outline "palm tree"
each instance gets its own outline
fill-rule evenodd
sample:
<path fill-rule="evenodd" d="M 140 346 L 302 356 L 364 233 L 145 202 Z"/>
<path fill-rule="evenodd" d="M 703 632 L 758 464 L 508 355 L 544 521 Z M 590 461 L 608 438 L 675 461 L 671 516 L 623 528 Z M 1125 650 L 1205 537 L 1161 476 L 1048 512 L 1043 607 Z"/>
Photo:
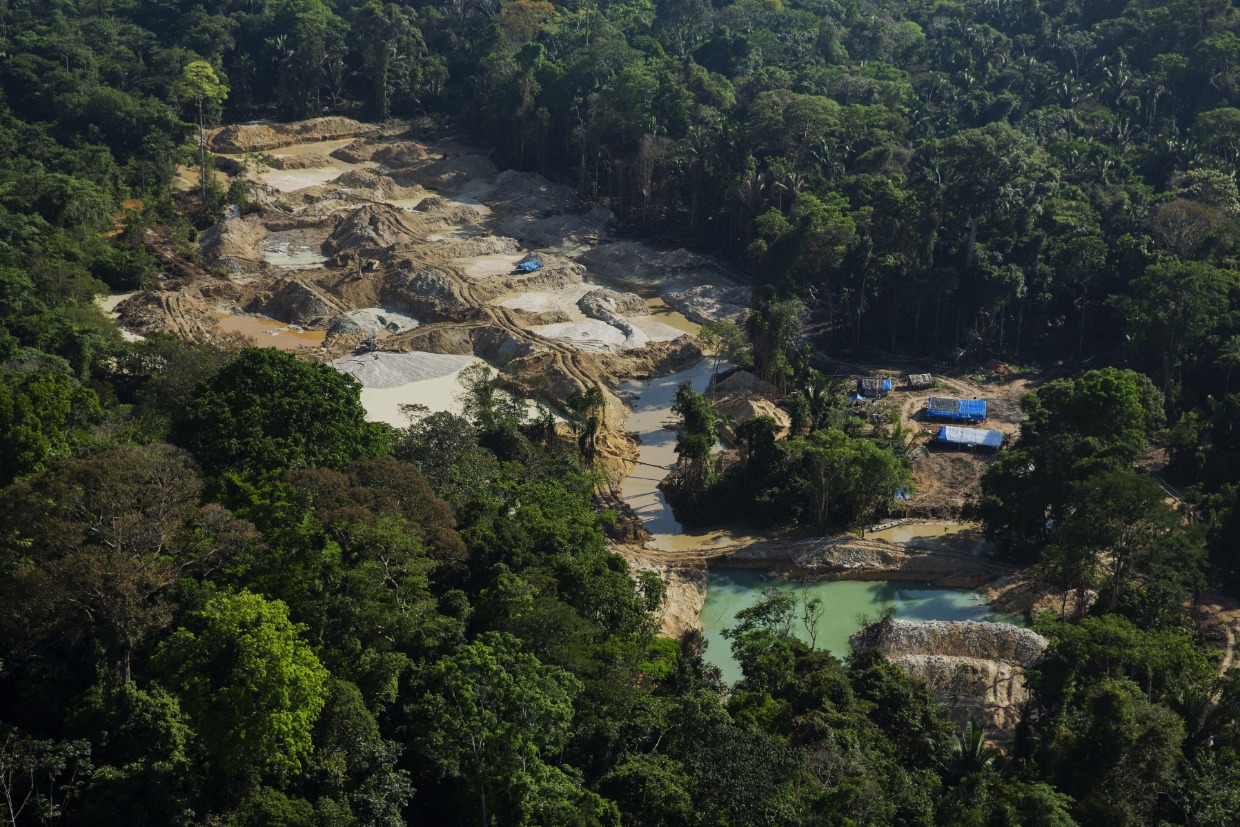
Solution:
<path fill-rule="evenodd" d="M 588 464 L 592 464 L 597 453 L 598 440 L 605 424 L 606 400 L 602 390 L 597 384 L 584 391 L 579 389 L 573 392 L 565 402 L 565 407 L 570 414 L 572 426 L 578 440 L 578 448 L 582 458 Z"/>
<path fill-rule="evenodd" d="M 1240 365 L 1240 336 L 1231 336 L 1224 344 L 1215 363 L 1226 368 L 1225 383 L 1223 393 L 1224 397 L 1229 393 L 1231 373 L 1234 368 Z"/>
<path fill-rule="evenodd" d="M 970 720 L 960 735 L 955 735 L 952 753 L 951 773 L 959 780 L 984 770 L 992 764 L 999 755 L 998 750 L 985 744 L 984 730 Z"/>

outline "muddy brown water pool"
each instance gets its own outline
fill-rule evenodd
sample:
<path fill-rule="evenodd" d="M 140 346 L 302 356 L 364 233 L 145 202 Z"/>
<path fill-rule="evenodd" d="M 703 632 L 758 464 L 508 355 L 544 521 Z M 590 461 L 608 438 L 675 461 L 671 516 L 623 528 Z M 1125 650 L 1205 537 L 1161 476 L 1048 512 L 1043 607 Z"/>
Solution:
<path fill-rule="evenodd" d="M 266 317 L 220 313 L 218 317 L 219 331 L 240 333 L 254 340 L 258 346 L 294 351 L 320 347 L 325 340 L 326 330 L 305 330 L 294 328 L 283 322 Z"/>

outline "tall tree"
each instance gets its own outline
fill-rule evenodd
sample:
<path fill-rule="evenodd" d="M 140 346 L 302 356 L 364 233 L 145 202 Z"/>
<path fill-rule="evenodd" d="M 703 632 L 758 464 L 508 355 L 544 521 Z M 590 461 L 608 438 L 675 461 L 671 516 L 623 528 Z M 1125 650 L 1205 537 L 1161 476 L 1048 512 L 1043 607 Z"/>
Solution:
<path fill-rule="evenodd" d="M 206 162 L 206 149 L 205 128 L 206 108 L 208 104 L 220 105 L 227 98 L 229 90 L 219 79 L 210 63 L 202 60 L 194 60 L 186 64 L 174 88 L 177 97 L 193 103 L 196 110 L 198 128 L 201 183 L 201 194 L 205 204 L 207 198 L 208 180 L 208 170 Z"/>
<path fill-rule="evenodd" d="M 426 694 L 414 707 L 419 720 L 424 722 L 415 736 L 420 751 L 444 776 L 462 781 L 461 796 L 481 827 L 490 827 L 501 812 L 505 822 L 519 824 L 559 823 L 563 813 L 555 814 L 557 801 L 584 819 L 578 823 L 592 823 L 589 812 L 603 806 L 600 799 L 580 788 L 579 783 L 552 762 L 567 740 L 573 715 L 572 700 L 581 690 L 581 683 L 566 671 L 540 663 L 537 658 L 520 651 L 518 641 L 507 635 L 488 633 L 430 667 Z"/>
<path fill-rule="evenodd" d="M 307 643 L 299 638 L 303 629 L 290 622 L 286 604 L 246 592 L 235 595 L 220 595 L 210 599 L 202 610 L 190 613 L 181 628 L 159 647 L 154 662 L 175 689 L 200 738 L 209 748 L 212 760 L 230 775 L 281 770 L 298 773 L 313 749 L 312 728 L 327 699 L 327 673 Z"/>
<path fill-rule="evenodd" d="M 997 122 L 980 128 L 964 130 L 946 139 L 939 145 L 931 163 L 944 187 L 953 209 L 967 218 L 969 228 L 963 265 L 966 270 L 972 265 L 978 237 L 979 224 L 982 219 L 997 217 L 1011 210 L 1030 207 L 1038 200 L 1051 174 L 1046 153 L 1026 135 L 1005 122 Z"/>
<path fill-rule="evenodd" d="M 293 468 L 318 466 L 339 467 L 356 458 L 387 453 L 392 433 L 387 425 L 367 423 L 357 381 L 327 365 L 302 362 L 290 354 L 271 349 L 247 349 L 196 390 L 174 422 L 173 440 L 188 449 L 205 469 L 212 473 L 235 471 L 257 474 Z"/>

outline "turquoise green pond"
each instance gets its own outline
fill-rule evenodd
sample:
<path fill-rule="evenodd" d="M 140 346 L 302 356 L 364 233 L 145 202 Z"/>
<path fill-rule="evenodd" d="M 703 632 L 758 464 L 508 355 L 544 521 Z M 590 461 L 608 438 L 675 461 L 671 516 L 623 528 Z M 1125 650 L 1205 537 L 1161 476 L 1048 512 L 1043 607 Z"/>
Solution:
<path fill-rule="evenodd" d="M 1020 618 L 996 613 L 972 590 L 934 587 L 913 582 L 873 582 L 857 581 L 801 582 L 776 579 L 766 572 L 748 569 L 712 569 L 706 599 L 700 617 L 708 644 L 706 660 L 720 668 L 727 683 L 731 684 L 742 678 L 739 666 L 732 658 L 729 643 L 722 635 L 723 630 L 735 625 L 736 612 L 757 604 L 763 597 L 762 588 L 771 588 L 801 596 L 820 598 L 825 611 L 816 625 L 816 646 L 842 658 L 849 653 L 848 637 L 860 628 L 862 615 L 874 619 L 888 606 L 894 607 L 896 617 L 911 620 L 992 620 L 1024 625 Z M 809 633 L 798 624 L 793 633 L 808 643 Z"/>

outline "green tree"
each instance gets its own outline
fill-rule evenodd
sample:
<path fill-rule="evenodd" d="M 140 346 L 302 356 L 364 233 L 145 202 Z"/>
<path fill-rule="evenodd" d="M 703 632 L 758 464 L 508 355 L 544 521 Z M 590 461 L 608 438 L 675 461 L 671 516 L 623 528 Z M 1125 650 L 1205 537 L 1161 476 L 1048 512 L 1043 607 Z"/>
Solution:
<path fill-rule="evenodd" d="M 621 823 L 628 827 L 687 827 L 695 822 L 693 801 L 687 789 L 690 783 L 679 763 L 665 755 L 653 754 L 628 755 L 600 781 L 600 791 L 619 805 L 622 813 Z"/>
<path fill-rule="evenodd" d="M 1185 733 L 1183 721 L 1171 710 L 1146 700 L 1136 685 L 1123 679 L 1106 678 L 1083 690 L 1077 702 L 1049 724 L 1035 760 L 1051 775 L 1059 789 L 1076 799 L 1075 815 L 1082 824 L 1149 824 L 1160 795 L 1174 780 Z"/>
<path fill-rule="evenodd" d="M 91 772 L 90 745 L 87 741 L 60 742 L 36 739 L 12 727 L 0 725 L 0 815 L 14 827 L 22 824 L 53 823 L 61 819 L 65 804 L 81 794 Z"/>
<path fill-rule="evenodd" d="M 178 695 L 198 734 L 216 764 L 230 775 L 279 771 L 298 773 L 313 750 L 312 733 L 315 722 L 327 699 L 327 671 L 300 636 L 304 628 L 290 622 L 287 605 L 244 591 L 236 595 L 219 595 L 208 600 L 203 610 L 189 613 L 183 626 L 158 648 L 154 662 Z"/>
<path fill-rule="evenodd" d="M 524 812 L 521 824 L 545 823 L 538 817 L 539 807 L 559 799 L 561 793 L 584 803 L 593 796 L 551 762 L 567 740 L 573 715 L 572 700 L 581 690 L 581 683 L 568 673 L 520 651 L 518 641 L 510 636 L 490 632 L 429 667 L 426 693 L 413 711 L 421 724 L 415 738 L 419 751 L 442 775 L 462 783 L 461 797 L 481 826 L 490 827 L 501 813 Z M 539 799 L 544 793 L 551 793 L 543 803 Z"/>
<path fill-rule="evenodd" d="M 210 63 L 202 60 L 194 60 L 187 63 L 174 87 L 174 91 L 178 98 L 193 103 L 196 109 L 199 137 L 199 147 L 201 182 L 201 194 L 205 204 L 208 194 L 208 170 L 206 162 L 205 117 L 207 103 L 219 105 L 227 98 L 229 90 L 219 79 Z"/>
<path fill-rule="evenodd" d="M 0 454 L 0 487 L 42 470 L 53 460 L 66 457 L 90 441 L 90 426 L 103 417 L 95 391 L 80 385 L 71 375 L 55 372 L 43 372 L 24 374 L 0 372 L 0 442 L 4 447 Z"/>
<path fill-rule="evenodd" d="M 705 325 L 699 330 L 698 339 L 703 348 L 712 354 L 714 362 L 712 377 L 712 396 L 717 396 L 717 390 L 713 390 L 718 374 L 720 364 L 725 361 L 732 362 L 739 362 L 747 355 L 748 347 L 744 331 L 734 322 L 727 320 L 722 320 Z"/>
<path fill-rule="evenodd" d="M 1031 562 L 1076 502 L 1073 486 L 1102 471 L 1123 469 L 1146 448 L 1148 437 L 1165 423 L 1162 395 L 1144 375 L 1134 371 L 1106 368 L 1085 373 L 1075 379 L 1052 380 L 1022 399 L 1021 405 L 1027 416 L 1015 446 L 992 463 L 982 478 L 980 499 L 973 511 L 983 523 L 988 536 L 1007 554 Z"/>
<path fill-rule="evenodd" d="M 231 561 L 254 539 L 253 528 L 217 505 L 200 506 L 202 481 L 185 452 L 165 445 L 113 447 L 64 464 L 29 481 L 7 488 L 0 496 L 0 510 L 6 530 L 0 537 L 0 605 L 0 626 L 15 645 L 9 655 L 38 660 L 38 653 L 55 641 L 64 644 L 85 639 L 104 664 L 124 682 L 130 681 L 132 655 L 150 635 L 170 624 L 174 609 L 172 589 L 187 574 L 206 574 Z"/>
<path fill-rule="evenodd" d="M 1157 367 L 1162 379 L 1162 391 L 1167 395 L 1186 360 L 1193 358 L 1195 350 L 1204 344 L 1226 314 L 1232 310 L 1231 297 L 1240 281 L 1240 274 L 1201 262 L 1167 262 L 1152 266 L 1140 277 L 1133 281 L 1130 295 L 1115 297 L 1114 303 L 1127 314 L 1129 331 L 1138 354 L 1158 354 Z"/>
<path fill-rule="evenodd" d="M 387 425 L 367 423 L 357 381 L 327 365 L 306 363 L 276 349 L 248 349 L 196 389 L 173 424 L 172 439 L 188 449 L 209 473 L 220 474 L 230 471 L 258 474 L 286 469 L 318 466 L 339 467 L 356 458 L 379 455 L 387 452 L 392 434 Z"/>
<path fill-rule="evenodd" d="M 593 464 L 597 451 L 599 439 L 606 424 L 606 398 L 600 386 L 594 385 L 584 391 L 576 388 L 565 402 L 565 409 L 570 415 L 570 421 L 578 439 L 578 452 L 587 465 Z"/>
<path fill-rule="evenodd" d="M 1020 207 L 1032 207 L 1049 175 L 1047 155 L 1039 146 L 1008 123 L 1000 121 L 980 128 L 963 130 L 942 142 L 932 162 L 954 208 L 967 216 L 969 228 L 963 267 L 967 269 L 972 266 L 980 221 L 984 218 L 993 218 Z"/>
<path fill-rule="evenodd" d="M 835 496 L 846 495 L 857 483 L 852 441 L 844 432 L 837 429 L 830 429 L 825 431 L 816 431 L 803 441 L 790 446 L 793 451 L 799 446 L 803 472 L 812 492 L 811 509 L 814 530 L 824 534 L 830 524 L 831 508 Z"/>
<path fill-rule="evenodd" d="M 1098 473 L 1083 481 L 1072 484 L 1069 496 L 1073 510 L 1055 530 L 1056 542 L 1062 546 L 1086 552 L 1091 562 L 1088 567 L 1106 570 L 1106 608 L 1115 608 L 1132 578 L 1144 573 L 1145 562 L 1159 554 L 1160 546 L 1180 524 L 1176 510 L 1164 503 L 1165 495 L 1157 480 L 1127 469 Z"/>
<path fill-rule="evenodd" d="M 704 492 L 711 482 L 710 455 L 718 440 L 719 416 L 705 396 L 695 392 L 689 382 L 683 382 L 678 389 L 671 410 L 681 417 L 681 426 L 678 433 L 675 451 L 684 470 L 683 476 L 687 493 L 692 500 Z"/>
<path fill-rule="evenodd" d="M 377 0 L 371 0 L 354 6 L 348 15 L 350 36 L 361 55 L 370 79 L 369 102 L 372 114 L 379 121 L 386 121 L 390 114 L 394 75 L 391 70 L 393 63 L 416 65 L 420 62 L 425 47 L 410 10 L 394 3 L 385 4 Z"/>

